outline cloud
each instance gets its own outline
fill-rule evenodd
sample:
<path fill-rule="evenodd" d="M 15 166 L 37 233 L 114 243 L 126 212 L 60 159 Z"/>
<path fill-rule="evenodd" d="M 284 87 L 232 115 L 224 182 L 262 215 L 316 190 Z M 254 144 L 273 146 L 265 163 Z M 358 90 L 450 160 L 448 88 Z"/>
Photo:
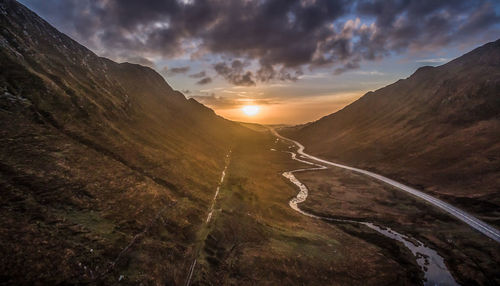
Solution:
<path fill-rule="evenodd" d="M 139 56 L 133 56 L 131 57 L 126 57 L 122 59 L 123 62 L 127 62 L 131 63 L 138 64 L 149 67 L 153 68 L 156 65 L 152 61 L 146 58 Z"/>
<path fill-rule="evenodd" d="M 376 30 L 369 42 L 372 51 L 376 53 L 381 51 L 400 52 L 409 49 L 419 50 L 424 49 L 432 49 L 466 41 L 488 32 L 494 33 L 499 31 L 500 16 L 495 14 L 491 1 L 446 0 L 442 1 L 386 1 L 382 0 L 370 1 L 365 0 L 357 3 L 357 11 L 360 15 L 374 17 Z"/>
<path fill-rule="evenodd" d="M 204 77 L 206 78 L 203 78 L 196 82 L 196 84 L 200 85 L 204 85 L 212 82 L 212 78 L 208 77 Z"/>
<path fill-rule="evenodd" d="M 245 105 L 251 104 L 254 105 L 266 105 L 275 104 L 277 103 L 269 99 L 259 99 L 236 97 L 230 97 L 218 96 L 214 93 L 208 93 L 210 94 L 190 96 L 203 104 L 204 104 L 213 108 L 218 109 L 230 109 L 239 108 Z"/>
<path fill-rule="evenodd" d="M 204 71 L 200 71 L 200 72 L 192 74 L 189 75 L 190 78 L 201 78 L 206 77 L 206 72 Z"/>
<path fill-rule="evenodd" d="M 214 65 L 214 69 L 217 73 L 223 77 L 229 82 L 235 85 L 242 86 L 252 86 L 256 84 L 253 78 L 254 76 L 252 72 L 248 71 L 244 71 L 244 68 L 248 66 L 250 63 L 245 63 L 239 60 L 234 60 L 229 64 L 225 62 L 220 62 Z"/>
<path fill-rule="evenodd" d="M 166 65 L 161 71 L 162 74 L 166 76 L 175 76 L 179 74 L 184 74 L 188 72 L 190 68 L 191 67 L 187 66 L 168 68 Z"/>
<path fill-rule="evenodd" d="M 188 1 L 166 0 L 127 1 L 113 0 L 100 0 L 90 1 L 74 0 L 58 1 L 20 0 L 58 27 L 98 53 L 107 55 L 134 54 L 147 58 L 170 58 L 182 56 L 198 58 L 202 55 L 209 55 L 216 73 L 234 85 L 254 85 L 259 82 L 298 80 L 303 70 L 328 69 L 337 74 L 359 68 L 363 62 L 377 60 L 387 56 L 417 50 L 432 50 L 496 36 L 500 33 L 500 16 L 498 12 L 498 3 L 492 0 L 442 0 L 438 1 L 362 0 L 278 0 L 268 1 L 198 0 Z M 246 65 L 233 67 L 236 60 Z M 204 78 L 205 74 L 195 78 Z"/>
<path fill-rule="evenodd" d="M 334 74 L 337 75 L 345 72 L 348 71 L 352 70 L 357 69 L 360 67 L 359 62 L 359 60 L 354 60 L 345 64 L 341 67 L 337 68 L 334 70 Z"/>
<path fill-rule="evenodd" d="M 299 79 L 311 79 L 322 78 L 326 78 L 330 76 L 328 73 L 320 72 L 321 73 L 307 74 L 299 76 Z"/>
<path fill-rule="evenodd" d="M 356 74 L 363 75 L 376 76 L 380 76 L 385 75 L 385 73 L 375 70 L 367 71 L 359 70 L 354 72 Z"/>
<path fill-rule="evenodd" d="M 205 95 L 191 96 L 199 102 L 210 107 L 218 109 L 226 109 L 235 108 L 239 106 L 238 102 L 233 98 L 223 97 L 217 96 L 213 93 L 209 95 Z"/>
<path fill-rule="evenodd" d="M 416 60 L 417 63 L 434 64 L 439 64 L 444 63 L 450 60 L 451 59 L 445 58 L 432 58 L 428 59 L 424 59 Z"/>

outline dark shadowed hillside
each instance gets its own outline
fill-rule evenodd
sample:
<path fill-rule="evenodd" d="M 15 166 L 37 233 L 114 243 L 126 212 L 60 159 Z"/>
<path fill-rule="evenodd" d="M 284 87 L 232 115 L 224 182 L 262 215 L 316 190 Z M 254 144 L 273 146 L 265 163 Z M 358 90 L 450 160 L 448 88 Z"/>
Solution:
<path fill-rule="evenodd" d="M 224 165 L 224 158 L 234 140 L 252 131 L 219 117 L 210 109 L 172 89 L 159 74 L 147 67 L 126 63 L 119 64 L 98 56 L 58 31 L 16 1 L 2 0 L 0 6 L 0 214 L 0 280 L 8 284 L 29 283 L 52 284 L 117 280 L 119 273 L 136 282 L 153 281 L 171 284 L 183 281 L 190 262 L 191 248 L 198 226 L 204 221 L 210 201 Z"/>
<path fill-rule="evenodd" d="M 493 224 L 500 225 L 500 195 L 498 187 L 500 183 L 500 39 L 476 49 L 442 66 L 420 68 L 408 78 L 367 94 L 342 110 L 309 124 L 289 129 L 286 134 L 302 142 L 310 153 L 351 165 L 373 170 L 387 176 L 410 184 L 474 213 Z"/>

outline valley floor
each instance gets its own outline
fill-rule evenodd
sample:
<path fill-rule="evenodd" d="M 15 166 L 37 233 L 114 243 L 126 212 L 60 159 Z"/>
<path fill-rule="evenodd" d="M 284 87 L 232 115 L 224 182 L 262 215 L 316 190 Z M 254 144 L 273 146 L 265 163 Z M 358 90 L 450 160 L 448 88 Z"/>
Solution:
<path fill-rule="evenodd" d="M 243 136 L 233 142 L 231 155 L 221 184 L 225 153 L 220 155 L 221 164 L 214 168 L 203 187 L 192 186 L 193 198 L 180 196 L 149 178 L 110 158 L 57 133 L 51 128 L 29 126 L 10 131 L 2 142 L 3 147 L 0 182 L 2 189 L 0 259 L 1 279 L 12 284 L 117 284 L 124 285 L 151 284 L 186 285 L 187 279 L 193 285 L 422 285 L 424 276 L 413 255 L 404 245 L 357 224 L 327 222 L 303 216 L 289 207 L 289 200 L 297 195 L 297 188 L 282 176 L 282 172 L 310 166 L 292 160 L 286 151 L 294 150 L 289 144 L 279 141 L 267 131 L 251 136 Z M 499 285 L 500 246 L 443 212 L 406 194 L 371 179 L 341 169 L 329 169 L 324 171 L 304 172 L 296 175 L 310 190 L 309 198 L 300 207 L 309 212 L 323 216 L 373 221 L 418 239 L 438 252 L 457 281 L 463 285 Z M 219 184 L 219 193 L 213 201 Z"/>
<path fill-rule="evenodd" d="M 385 237 L 370 229 L 356 224 L 327 222 L 303 216 L 291 209 L 287 203 L 299 191 L 280 174 L 284 171 L 310 166 L 291 160 L 289 154 L 270 150 L 287 151 L 294 149 L 286 143 L 275 140 L 275 136 L 266 136 L 238 143 L 235 147 L 227 173 L 227 181 L 222 185 L 217 204 L 192 281 L 192 285 L 218 285 L 229 284 L 250 285 L 257 284 L 274 285 L 278 284 L 337 285 L 411 285 L 423 283 L 423 274 L 410 251 L 401 244 Z M 328 169 L 323 171 L 303 172 L 296 175 L 311 191 L 309 198 L 300 207 L 309 212 L 322 216 L 375 222 L 420 240 L 440 254 L 457 282 L 463 285 L 492 285 L 500 282 L 500 277 L 496 270 L 500 262 L 500 248 L 498 244 L 433 206 L 384 184 L 346 170 Z"/>

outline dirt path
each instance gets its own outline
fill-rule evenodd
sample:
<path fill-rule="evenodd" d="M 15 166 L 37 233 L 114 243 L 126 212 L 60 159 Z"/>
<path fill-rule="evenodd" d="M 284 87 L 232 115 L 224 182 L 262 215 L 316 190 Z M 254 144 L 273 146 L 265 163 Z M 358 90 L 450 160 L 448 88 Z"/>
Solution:
<path fill-rule="evenodd" d="M 212 203 L 209 209 L 205 223 L 205 227 L 209 224 L 213 216 L 214 209 L 219 192 L 226 175 L 226 172 L 230 162 L 232 150 L 229 150 L 229 151 L 225 158 L 225 166 L 221 174 L 221 177 L 212 201 Z M 192 283 L 191 282 L 192 278 L 195 271 L 195 266 L 196 268 L 198 254 L 202 246 L 198 245 L 195 252 L 195 257 L 189 268 L 187 277 L 185 285 L 188 286 Z"/>

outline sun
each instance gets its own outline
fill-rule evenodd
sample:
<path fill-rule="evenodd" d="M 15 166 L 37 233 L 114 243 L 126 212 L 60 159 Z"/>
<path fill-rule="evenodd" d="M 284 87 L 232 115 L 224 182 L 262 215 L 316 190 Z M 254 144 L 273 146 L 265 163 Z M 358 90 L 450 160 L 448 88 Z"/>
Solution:
<path fill-rule="evenodd" d="M 253 116 L 257 115 L 260 111 L 260 107 L 255 105 L 246 105 L 241 108 L 241 109 L 244 114 L 248 116 Z"/>

